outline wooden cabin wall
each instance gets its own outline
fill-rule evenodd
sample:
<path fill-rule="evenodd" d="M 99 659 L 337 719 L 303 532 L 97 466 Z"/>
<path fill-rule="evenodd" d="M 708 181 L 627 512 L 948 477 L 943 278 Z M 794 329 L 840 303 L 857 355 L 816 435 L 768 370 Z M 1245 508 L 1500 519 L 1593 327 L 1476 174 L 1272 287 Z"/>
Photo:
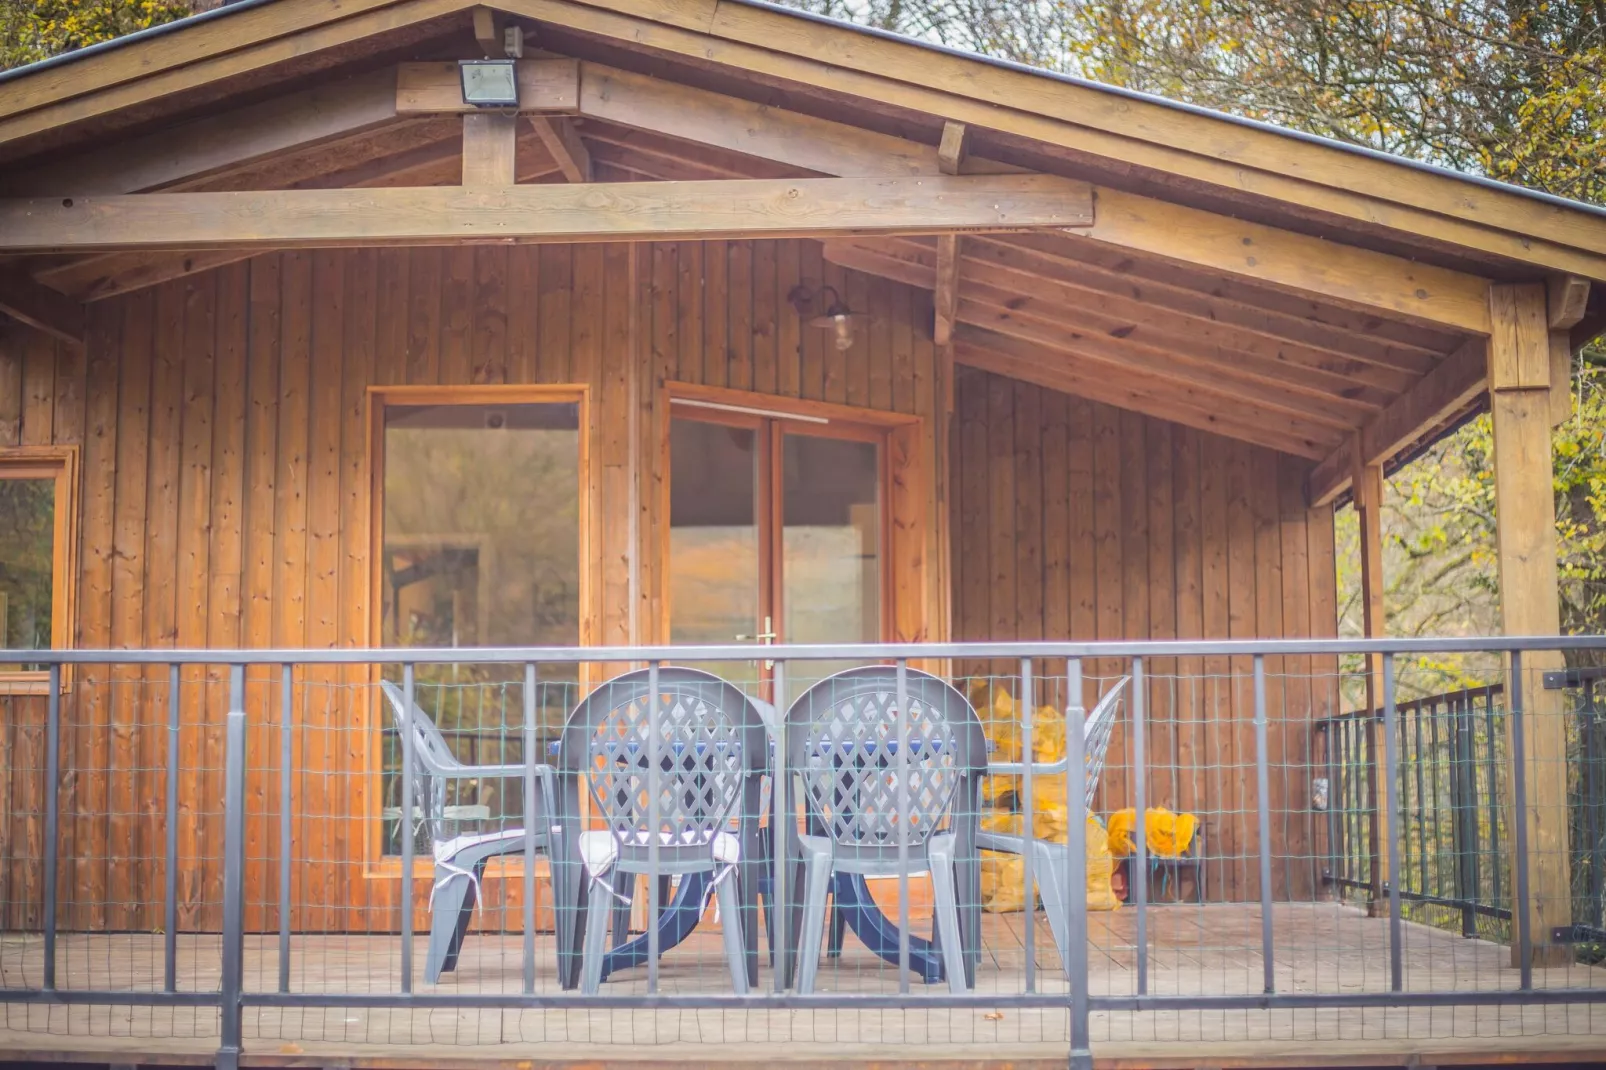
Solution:
<path fill-rule="evenodd" d="M 1303 460 L 995 375 L 962 368 L 958 381 L 952 452 L 953 627 L 955 640 L 1329 637 L 1336 634 L 1336 581 L 1332 511 L 1305 507 Z M 1146 733 L 1148 805 L 1200 814 L 1207 830 L 1212 898 L 1258 897 L 1253 710 L 1249 659 L 1151 659 Z M 1280 656 L 1266 659 L 1275 893 L 1307 898 L 1317 873 L 1309 803 L 1311 724 L 1337 708 L 1333 660 Z M 1134 805 L 1130 734 L 1122 723 L 1113 734 L 1095 808 L 1102 813 Z M 1128 664 L 1105 659 L 1087 664 L 1083 671 L 1108 679 L 1131 671 Z M 974 665 L 967 671 L 1016 675 L 1016 665 Z M 1063 664 L 1038 666 L 1037 672 L 1064 677 Z"/>
<path fill-rule="evenodd" d="M 0 444 L 65 443 L 82 447 L 77 643 L 80 648 L 351 647 L 369 645 L 370 534 L 367 390 L 373 384 L 587 383 L 591 388 L 592 612 L 582 611 L 583 640 L 603 644 L 658 641 L 663 614 L 660 548 L 667 544 L 664 383 L 670 379 L 922 415 L 924 485 L 894 489 L 899 552 L 938 562 L 945 453 L 936 449 L 942 374 L 931 342 L 929 296 L 822 262 L 819 244 L 802 240 L 692 243 L 304 251 L 269 254 L 91 305 L 87 347 L 66 346 L 19 325 L 0 341 Z M 161 925 L 169 685 L 164 670 L 84 668 L 63 703 L 60 912 L 63 927 L 149 931 Z M 363 672 L 298 670 L 294 702 L 294 926 L 313 929 L 395 929 L 398 879 L 371 875 L 364 848 L 377 816 L 376 778 L 354 774 L 370 761 Z M 215 930 L 221 924 L 222 779 L 226 673 L 193 668 L 180 679 L 179 894 L 181 928 Z M 45 699 L 0 697 L 0 926 L 29 929 L 40 922 Z M 279 668 L 265 665 L 248 675 L 248 927 L 276 928 Z M 854 349 L 841 353 L 787 301 L 797 283 L 832 285 L 872 320 Z M 925 568 L 923 592 L 898 592 L 898 637 L 943 639 L 946 601 L 939 569 Z M 519 925 L 518 881 L 491 879 L 477 923 Z"/>

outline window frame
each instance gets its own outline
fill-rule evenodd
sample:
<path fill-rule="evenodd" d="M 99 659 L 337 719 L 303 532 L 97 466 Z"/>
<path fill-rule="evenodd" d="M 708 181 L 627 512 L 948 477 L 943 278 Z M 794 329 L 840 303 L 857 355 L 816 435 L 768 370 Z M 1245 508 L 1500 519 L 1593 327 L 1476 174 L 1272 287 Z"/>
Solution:
<path fill-rule="evenodd" d="M 76 445 L 0 447 L 0 479 L 55 479 L 52 561 L 52 621 L 50 651 L 72 650 L 75 631 L 78 558 L 78 499 L 79 451 Z M 49 691 L 49 670 L 10 670 L 0 672 L 0 696 L 23 695 L 47 695 Z M 62 692 L 69 691 L 72 665 L 63 665 L 59 677 Z"/>
<path fill-rule="evenodd" d="M 590 390 L 588 384 L 492 385 L 372 385 L 367 388 L 368 423 L 367 460 L 369 480 L 369 599 L 367 609 L 367 635 L 370 648 L 381 648 L 383 626 L 384 540 L 385 414 L 387 406 L 454 405 L 574 404 L 578 406 L 579 572 L 579 644 L 590 645 L 593 632 L 592 511 L 595 506 L 595 489 L 591 471 Z M 388 715 L 378 691 L 380 665 L 368 666 L 366 675 L 372 700 L 361 704 L 365 721 L 362 733 L 362 772 L 371 780 L 365 812 L 355 815 L 355 839 L 363 845 L 364 878 L 398 879 L 403 875 L 401 858 L 384 853 L 383 757 L 379 731 Z M 492 859 L 486 875 L 494 878 L 522 872 L 522 859 Z M 432 865 L 428 858 L 414 858 L 414 877 L 428 876 Z"/>
<path fill-rule="evenodd" d="M 883 563 L 881 579 L 880 641 L 898 641 L 901 621 L 911 613 L 924 612 L 924 605 L 906 604 L 900 597 L 900 586 L 918 593 L 924 586 L 923 568 L 900 548 L 895 529 L 899 521 L 899 491 L 915 500 L 922 496 L 924 476 L 918 446 L 924 422 L 919 415 L 673 380 L 662 386 L 663 418 L 659 447 L 664 460 L 659 503 L 667 533 L 670 504 L 670 431 L 676 400 L 750 411 L 745 413 L 687 406 L 684 416 L 702 421 L 749 427 L 771 424 L 773 441 L 760 442 L 771 483 L 779 487 L 781 458 L 779 449 L 787 418 L 803 418 L 796 430 L 807 435 L 877 443 L 880 456 L 879 538 Z M 658 550 L 663 556 L 656 586 L 660 609 L 656 623 L 661 641 L 672 644 L 667 540 Z M 771 517 L 772 539 L 778 543 L 781 527 L 778 517 Z M 779 548 L 761 542 L 761 554 L 777 553 Z M 770 508 L 780 509 L 779 495 L 771 495 Z M 809 417 L 825 418 L 825 425 L 809 423 Z M 773 600 L 772 609 L 781 610 L 779 598 Z"/>

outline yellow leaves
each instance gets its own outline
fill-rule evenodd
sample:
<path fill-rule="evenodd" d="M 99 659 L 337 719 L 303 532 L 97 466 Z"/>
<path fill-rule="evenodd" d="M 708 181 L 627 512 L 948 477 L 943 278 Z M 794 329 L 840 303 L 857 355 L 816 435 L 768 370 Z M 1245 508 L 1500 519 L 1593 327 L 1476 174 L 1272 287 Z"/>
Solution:
<path fill-rule="evenodd" d="M 0 5 L 0 67 L 9 68 L 142 30 L 191 14 L 190 4 L 173 0 L 4 0 Z"/>

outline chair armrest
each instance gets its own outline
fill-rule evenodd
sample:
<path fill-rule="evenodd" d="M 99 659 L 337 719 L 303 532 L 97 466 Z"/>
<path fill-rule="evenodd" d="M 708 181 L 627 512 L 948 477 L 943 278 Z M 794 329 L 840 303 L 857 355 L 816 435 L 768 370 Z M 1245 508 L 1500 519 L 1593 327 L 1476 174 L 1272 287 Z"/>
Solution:
<path fill-rule="evenodd" d="M 988 763 L 984 775 L 1023 775 L 1028 763 L 1018 762 Z M 1033 776 L 1063 774 L 1069 770 L 1068 757 L 1051 763 L 1030 763 Z"/>

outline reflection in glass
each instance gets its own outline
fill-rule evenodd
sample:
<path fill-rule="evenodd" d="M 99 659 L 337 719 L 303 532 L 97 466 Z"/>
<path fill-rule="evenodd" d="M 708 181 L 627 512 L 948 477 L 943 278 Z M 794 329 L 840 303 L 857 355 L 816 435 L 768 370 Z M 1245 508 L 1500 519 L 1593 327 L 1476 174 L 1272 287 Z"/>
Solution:
<path fill-rule="evenodd" d="M 0 649 L 21 650 L 45 650 L 52 646 L 54 520 L 56 480 L 48 478 L 0 479 Z M 0 672 L 43 668 L 37 664 L 0 661 Z"/>
<path fill-rule="evenodd" d="M 790 434 L 784 436 L 782 561 L 781 568 L 786 642 L 808 644 L 877 642 L 881 637 L 879 462 L 877 446 L 873 443 Z M 847 662 L 818 662 L 794 667 L 794 677 L 805 671 L 812 680 L 849 666 Z"/>
<path fill-rule="evenodd" d="M 755 430 L 678 418 L 671 423 L 670 537 L 669 558 L 670 635 L 674 644 L 729 644 L 760 632 L 760 541 L 757 501 L 758 442 Z M 755 681 L 754 663 L 697 663 L 701 667 L 741 685 Z"/>
<path fill-rule="evenodd" d="M 569 402 L 545 404 L 390 406 L 385 409 L 381 644 L 404 647 L 573 646 L 579 643 L 579 407 Z M 418 707 L 436 723 L 460 761 L 477 765 L 523 762 L 523 665 L 418 665 L 414 673 Z M 492 780 L 479 785 L 464 780 L 453 786 L 447 800 L 448 816 L 465 822 L 513 820 L 523 809 L 519 784 Z M 556 736 L 578 696 L 576 665 L 542 665 L 537 700 L 538 734 L 542 747 Z M 399 748 L 389 709 L 384 709 L 386 850 L 399 851 Z M 399 668 L 386 673 L 399 681 Z"/>

